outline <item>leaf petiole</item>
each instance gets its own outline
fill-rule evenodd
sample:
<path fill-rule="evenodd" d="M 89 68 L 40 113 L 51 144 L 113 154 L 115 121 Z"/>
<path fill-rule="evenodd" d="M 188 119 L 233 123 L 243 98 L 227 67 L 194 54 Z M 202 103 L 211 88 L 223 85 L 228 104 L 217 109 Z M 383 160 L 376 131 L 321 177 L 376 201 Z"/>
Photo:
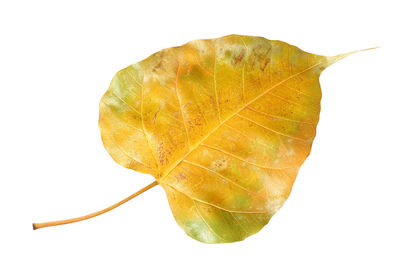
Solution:
<path fill-rule="evenodd" d="M 33 223 L 32 225 L 34 230 L 41 228 L 60 225 L 72 223 L 81 221 L 89 219 L 97 216 L 107 212 L 127 202 L 132 199 L 148 190 L 157 185 L 159 185 L 157 181 L 152 182 L 152 183 L 141 189 L 137 192 L 124 199 L 117 203 L 111 206 L 99 211 L 84 216 L 63 220 L 55 221 L 39 223 Z"/>

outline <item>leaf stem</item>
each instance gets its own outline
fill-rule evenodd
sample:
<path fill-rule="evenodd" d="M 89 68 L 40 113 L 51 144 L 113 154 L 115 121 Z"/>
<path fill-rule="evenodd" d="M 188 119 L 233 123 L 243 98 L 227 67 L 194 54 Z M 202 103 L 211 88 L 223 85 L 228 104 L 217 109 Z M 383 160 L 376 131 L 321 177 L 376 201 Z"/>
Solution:
<path fill-rule="evenodd" d="M 158 181 L 155 181 L 141 189 L 137 192 L 124 199 L 117 203 L 109 207 L 99 211 L 84 216 L 63 220 L 55 221 L 39 223 L 33 223 L 32 225 L 34 230 L 41 228 L 60 225 L 72 223 L 81 221 L 89 219 L 97 216 L 107 212 L 127 202 L 132 199 L 148 190 L 157 185 L 158 185 Z"/>

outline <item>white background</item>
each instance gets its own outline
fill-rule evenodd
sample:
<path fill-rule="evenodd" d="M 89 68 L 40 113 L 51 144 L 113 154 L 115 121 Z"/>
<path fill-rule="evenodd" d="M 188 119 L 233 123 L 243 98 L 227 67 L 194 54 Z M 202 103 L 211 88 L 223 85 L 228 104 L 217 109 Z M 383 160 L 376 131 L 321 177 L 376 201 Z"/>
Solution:
<path fill-rule="evenodd" d="M 399 76 L 399 8 L 394 1 L 216 1 L 140 1 L 64 1 L 2 1 L 0 5 L 0 157 L 0 266 L 305 266 L 400 266 L 400 241 L 399 108 L 400 95 Z M 352 55 L 325 70 L 320 79 L 323 93 L 321 119 L 311 154 L 301 169 L 289 200 L 262 231 L 244 241 L 231 244 L 209 245 L 190 239 L 175 223 L 162 188 L 156 187 L 115 210 L 91 220 L 75 224 L 32 231 L 31 223 L 74 217 L 101 209 L 116 202 L 152 182 L 153 178 L 121 167 L 113 161 L 103 147 L 97 125 L 99 100 L 117 71 L 163 48 L 180 45 L 194 39 L 218 37 L 232 33 L 261 36 L 284 41 L 316 54 L 331 55 L 377 46 L 382 48 Z"/>

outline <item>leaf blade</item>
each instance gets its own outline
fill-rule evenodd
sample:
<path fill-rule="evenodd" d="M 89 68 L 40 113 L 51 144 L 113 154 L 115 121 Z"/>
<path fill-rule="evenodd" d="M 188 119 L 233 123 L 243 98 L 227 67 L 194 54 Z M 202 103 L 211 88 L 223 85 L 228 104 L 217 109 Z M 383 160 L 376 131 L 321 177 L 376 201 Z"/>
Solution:
<path fill-rule="evenodd" d="M 309 154 L 319 116 L 321 94 L 318 78 L 322 70 L 332 63 L 329 58 L 306 53 L 295 47 L 279 41 L 272 41 L 258 37 L 232 35 L 217 39 L 192 41 L 182 46 L 163 50 L 142 61 L 143 69 L 143 79 L 141 99 L 141 123 L 148 132 L 148 142 L 154 149 L 154 161 L 151 167 L 158 166 L 157 180 L 166 191 L 171 208 L 178 223 L 187 233 L 198 240 L 208 243 L 239 241 L 260 230 L 288 197 L 299 168 Z M 253 228 L 248 214 L 263 214 L 262 226 Z M 190 232 L 195 224 L 208 233 Z M 105 143 L 106 148 L 111 152 L 113 145 Z M 213 233 L 210 229 L 210 224 L 219 230 Z M 132 169 L 143 171 L 135 165 Z M 178 207 L 183 205 L 188 210 L 183 210 Z M 127 115 L 127 108 L 120 113 Z M 131 93 L 131 99 L 138 98 Z M 213 212 L 207 213 L 210 208 Z"/>

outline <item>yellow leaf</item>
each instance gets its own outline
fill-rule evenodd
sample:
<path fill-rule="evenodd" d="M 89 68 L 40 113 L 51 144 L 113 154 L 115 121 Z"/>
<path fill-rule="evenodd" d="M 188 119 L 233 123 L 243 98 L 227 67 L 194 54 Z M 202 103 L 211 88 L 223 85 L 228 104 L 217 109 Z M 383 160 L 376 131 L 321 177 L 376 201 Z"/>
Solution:
<path fill-rule="evenodd" d="M 288 197 L 300 166 L 309 155 L 319 117 L 321 93 L 319 81 L 319 75 L 326 67 L 345 56 L 328 57 L 311 54 L 283 42 L 248 36 L 232 35 L 216 39 L 192 41 L 182 46 L 165 49 L 118 72 L 112 81 L 110 87 L 101 100 L 99 124 L 104 145 L 115 161 L 125 167 L 141 172 L 151 174 L 164 189 L 174 216 L 179 225 L 192 237 L 205 243 L 218 243 L 239 241 L 259 231 L 279 209 Z"/>

